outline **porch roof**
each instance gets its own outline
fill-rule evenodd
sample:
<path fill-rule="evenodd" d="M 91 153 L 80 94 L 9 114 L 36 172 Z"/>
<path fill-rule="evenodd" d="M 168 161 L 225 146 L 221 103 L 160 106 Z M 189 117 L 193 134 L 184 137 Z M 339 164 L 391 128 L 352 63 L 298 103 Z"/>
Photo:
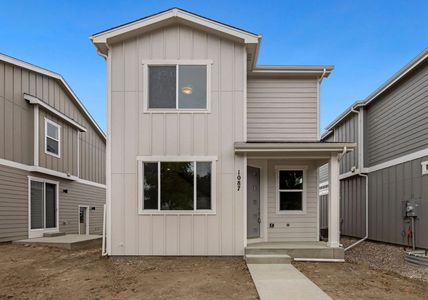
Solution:
<path fill-rule="evenodd" d="M 268 152 L 283 153 L 295 153 L 308 154 L 312 153 L 323 154 L 328 154 L 336 152 L 339 153 L 345 153 L 350 152 L 357 147 L 355 143 L 327 142 L 235 142 L 235 153 L 264 153 Z"/>

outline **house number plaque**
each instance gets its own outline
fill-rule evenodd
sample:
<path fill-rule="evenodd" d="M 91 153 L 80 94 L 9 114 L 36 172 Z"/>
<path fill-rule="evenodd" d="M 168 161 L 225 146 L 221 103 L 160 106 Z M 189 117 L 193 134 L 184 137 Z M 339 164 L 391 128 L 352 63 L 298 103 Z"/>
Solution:
<path fill-rule="evenodd" d="M 240 170 L 238 170 L 237 181 L 237 190 L 240 191 L 241 183 L 241 179 Z"/>

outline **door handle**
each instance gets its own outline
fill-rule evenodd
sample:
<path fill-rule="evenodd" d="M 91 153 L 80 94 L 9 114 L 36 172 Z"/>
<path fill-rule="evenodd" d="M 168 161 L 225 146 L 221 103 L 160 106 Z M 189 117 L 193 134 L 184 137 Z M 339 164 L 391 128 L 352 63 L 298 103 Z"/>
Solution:
<path fill-rule="evenodd" d="M 261 218 L 259 216 L 258 221 L 259 225 L 261 222 Z"/>

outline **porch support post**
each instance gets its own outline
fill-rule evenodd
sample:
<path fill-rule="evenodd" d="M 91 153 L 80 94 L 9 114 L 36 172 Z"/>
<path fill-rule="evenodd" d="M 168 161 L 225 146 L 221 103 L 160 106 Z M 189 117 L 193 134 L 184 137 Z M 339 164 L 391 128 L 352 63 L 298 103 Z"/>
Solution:
<path fill-rule="evenodd" d="M 328 215 L 328 247 L 339 247 L 340 241 L 340 191 L 339 168 L 339 154 L 335 153 L 332 153 L 330 158 L 329 167 L 329 192 Z"/>

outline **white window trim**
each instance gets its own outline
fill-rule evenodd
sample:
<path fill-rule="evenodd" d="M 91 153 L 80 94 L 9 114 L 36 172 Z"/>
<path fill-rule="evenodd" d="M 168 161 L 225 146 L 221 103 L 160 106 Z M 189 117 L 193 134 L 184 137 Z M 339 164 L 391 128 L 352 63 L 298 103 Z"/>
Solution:
<path fill-rule="evenodd" d="M 302 215 L 307 213 L 307 166 L 275 166 L 276 174 L 276 214 L 283 215 Z M 292 170 L 303 171 L 303 190 L 286 190 L 290 192 L 295 191 L 302 191 L 302 210 L 280 210 L 280 194 L 281 190 L 279 188 L 279 175 L 280 171 L 290 171 Z"/>
<path fill-rule="evenodd" d="M 422 167 L 422 175 L 427 175 L 428 173 L 428 161 L 424 161 L 421 163 Z"/>
<path fill-rule="evenodd" d="M 43 233 L 52 232 L 59 232 L 59 182 L 37 177 L 32 176 L 28 176 L 28 237 L 31 238 L 42 237 Z M 44 184 L 48 183 L 56 185 L 56 228 L 46 228 L 32 229 L 31 226 L 31 182 L 33 181 L 40 182 Z M 43 201 L 45 206 L 45 189 L 44 187 Z M 46 225 L 46 214 L 44 214 L 44 228 Z"/>
<path fill-rule="evenodd" d="M 210 60 L 142 60 L 143 68 L 143 112 L 146 113 L 209 113 L 211 112 L 211 67 L 214 61 Z M 202 65 L 206 66 L 207 76 L 207 80 L 206 93 L 207 91 L 206 100 L 207 104 L 206 108 L 200 109 L 188 109 L 178 108 L 178 99 L 179 95 L 178 90 L 179 74 L 178 69 L 179 65 Z M 173 66 L 176 65 L 176 108 L 148 108 L 149 98 L 149 93 L 148 89 L 149 85 L 148 78 L 149 78 L 148 73 L 149 66 Z"/>
<path fill-rule="evenodd" d="M 216 165 L 217 157 L 213 156 L 170 156 L 166 157 L 160 156 L 137 156 L 138 182 L 138 214 L 141 215 L 216 215 Z M 161 210 L 160 201 L 160 193 L 158 193 L 158 209 L 143 209 L 143 170 L 142 166 L 144 162 L 184 162 L 182 161 L 189 162 L 187 161 L 196 162 L 211 162 L 211 209 L 207 210 L 196 210 L 196 184 L 194 184 L 194 210 Z M 160 176 L 160 170 L 158 169 L 158 178 Z M 194 172 L 196 172 L 196 164 L 195 168 Z M 194 176 L 194 180 L 196 180 L 196 176 Z M 158 168 L 161 167 L 158 163 Z"/>
<path fill-rule="evenodd" d="M 44 144 L 45 154 L 53 156 L 57 158 L 60 158 L 61 156 L 61 126 L 58 124 L 47 118 L 45 118 L 45 129 L 44 140 L 45 146 Z M 48 151 L 47 146 L 47 139 L 49 138 L 58 142 L 58 154 L 53 153 Z M 47 131 L 48 124 L 55 126 L 58 130 L 58 139 L 54 139 L 54 138 L 48 136 L 48 129 Z"/>

